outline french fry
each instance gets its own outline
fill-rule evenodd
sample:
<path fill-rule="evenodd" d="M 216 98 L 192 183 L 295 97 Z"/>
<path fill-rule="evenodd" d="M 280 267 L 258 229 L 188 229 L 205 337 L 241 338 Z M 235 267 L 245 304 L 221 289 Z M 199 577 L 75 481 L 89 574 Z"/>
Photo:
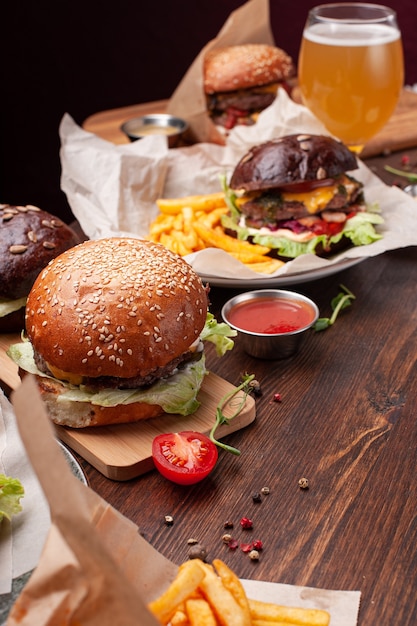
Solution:
<path fill-rule="evenodd" d="M 226 206 L 225 200 L 223 192 L 219 192 L 215 193 L 202 195 L 195 195 L 171 199 L 157 199 L 156 203 L 161 213 L 170 214 L 176 214 L 180 212 L 183 207 L 190 207 L 195 211 L 199 210 L 206 211 L 210 211 L 216 208 Z"/>
<path fill-rule="evenodd" d="M 170 626 L 190 626 L 190 622 L 188 617 L 185 611 L 185 607 L 180 607 L 182 608 L 177 609 L 172 617 L 170 621 Z"/>
<path fill-rule="evenodd" d="M 243 261 L 249 269 L 251 269 L 255 272 L 264 274 L 268 274 L 268 275 L 273 273 L 277 270 L 284 265 L 284 262 L 277 259 L 265 259 L 265 261 L 252 263 Z"/>
<path fill-rule="evenodd" d="M 177 576 L 165 592 L 158 598 L 149 604 L 148 608 L 162 624 L 167 624 L 175 613 L 177 608 L 194 592 L 205 577 L 205 573 L 198 560 L 188 560 L 179 566 Z"/>
<path fill-rule="evenodd" d="M 187 196 L 182 198 L 158 199 L 157 203 L 161 212 L 151 224 L 149 232 L 149 240 L 160 243 L 173 252 L 183 256 L 209 248 L 215 248 L 222 249 L 252 270 L 259 274 L 270 275 L 284 265 L 283 261 L 267 257 L 270 248 L 238 239 L 226 234 L 221 224 L 221 217 L 228 212 L 223 192 L 211 194 Z"/>
<path fill-rule="evenodd" d="M 194 227 L 201 239 L 211 247 L 220 248 L 228 252 L 250 252 L 261 255 L 265 255 L 270 252 L 270 248 L 256 244 L 251 244 L 250 242 L 239 240 L 226 234 L 222 231 L 208 228 L 199 223 L 195 223 Z"/>
<path fill-rule="evenodd" d="M 229 254 L 238 260 L 245 264 L 264 263 L 269 263 L 272 259 L 268 257 L 254 253 L 246 250 L 242 252 L 229 252 Z"/>
<path fill-rule="evenodd" d="M 222 215 L 226 214 L 228 210 L 227 207 L 221 207 L 213 210 L 209 212 L 199 212 L 196 215 L 196 221 L 204 225 L 205 227 L 212 228 L 220 224 L 220 220 Z"/>
<path fill-rule="evenodd" d="M 298 626 L 328 626 L 330 622 L 330 614 L 326 611 L 318 609 L 314 609 L 293 607 L 288 607 L 256 600 L 249 599 L 250 612 L 253 623 L 261 626 L 261 623 L 274 624 L 280 623 L 287 624 L 292 624 Z"/>
<path fill-rule="evenodd" d="M 213 565 L 221 579 L 224 586 L 230 591 L 242 610 L 247 624 L 251 624 L 251 619 L 249 603 L 245 591 L 241 582 L 237 575 L 222 561 L 218 559 L 213 559 Z"/>
<path fill-rule="evenodd" d="M 217 626 L 217 620 L 209 603 L 203 598 L 191 598 L 185 602 L 186 613 L 190 626 Z"/>
<path fill-rule="evenodd" d="M 209 602 L 217 619 L 218 623 L 222 626 L 251 626 L 250 619 L 229 590 L 224 586 L 220 577 L 215 572 L 212 566 L 202 563 L 204 569 L 205 575 L 200 584 L 200 588 L 204 596 Z"/>

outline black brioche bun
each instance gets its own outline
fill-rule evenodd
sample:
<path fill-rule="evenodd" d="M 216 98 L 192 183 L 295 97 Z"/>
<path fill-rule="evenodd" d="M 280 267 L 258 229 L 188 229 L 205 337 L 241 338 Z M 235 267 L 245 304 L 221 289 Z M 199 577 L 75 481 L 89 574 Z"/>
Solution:
<path fill-rule="evenodd" d="M 54 258 L 66 250 L 80 243 L 80 238 L 74 230 L 57 217 L 32 205 L 22 206 L 6 204 L 0 204 L 0 301 L 11 301 L 26 297 L 40 271 Z M 0 332 L 15 332 L 24 329 L 24 306 L 21 309 L 0 317 Z"/>
<path fill-rule="evenodd" d="M 305 182 L 333 178 L 345 172 L 356 169 L 358 165 L 355 155 L 341 142 L 329 136 L 302 134 L 294 134 L 272 140 L 251 148 L 241 159 L 236 166 L 232 174 L 229 185 L 233 190 L 253 191 L 280 187 L 284 185 L 297 184 Z"/>

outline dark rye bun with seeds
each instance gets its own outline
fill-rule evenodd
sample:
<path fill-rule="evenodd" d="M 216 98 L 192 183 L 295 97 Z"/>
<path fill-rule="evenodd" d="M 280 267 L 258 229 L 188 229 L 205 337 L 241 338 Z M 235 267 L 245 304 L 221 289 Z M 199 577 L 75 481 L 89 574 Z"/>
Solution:
<path fill-rule="evenodd" d="M 211 49 L 205 56 L 203 64 L 203 80 L 208 112 L 214 123 L 227 129 L 231 129 L 235 124 L 251 125 L 255 122 L 259 113 L 266 108 L 275 100 L 278 87 L 283 86 L 290 92 L 291 88 L 288 82 L 295 76 L 295 67 L 291 58 L 284 50 L 272 45 L 253 43 Z"/>
<path fill-rule="evenodd" d="M 75 231 L 57 217 L 32 205 L 23 206 L 6 204 L 0 204 L 0 302 L 4 304 L 12 301 L 16 301 L 26 297 L 40 271 L 54 258 L 66 250 L 78 244 L 81 240 Z M 24 304 L 21 307 L 6 315 L 0 315 L 0 332 L 16 332 L 24 329 Z"/>
<path fill-rule="evenodd" d="M 37 377 L 37 382 L 51 418 L 55 423 L 76 427 L 94 426 L 136 421 L 160 415 L 164 412 L 158 404 L 135 403 L 115 406 L 99 406 L 86 402 L 66 402 L 58 399 L 65 389 L 58 380 L 95 389 L 134 389 L 150 386 L 162 377 L 168 376 L 184 363 L 195 357 L 201 347 L 199 337 L 205 324 L 208 306 L 207 292 L 199 277 L 185 261 L 159 244 L 133 238 L 115 237 L 83 243 L 60 255 L 40 273 L 29 295 L 26 310 L 26 331 L 33 348 L 37 367 L 54 378 Z"/>
<path fill-rule="evenodd" d="M 244 155 L 234 169 L 229 185 L 232 189 L 249 191 L 276 188 L 291 184 L 318 181 L 324 179 L 335 178 L 344 172 L 356 169 L 358 165 L 355 155 L 342 143 L 328 136 L 300 134 L 295 134 L 278 138 L 253 147 Z"/>

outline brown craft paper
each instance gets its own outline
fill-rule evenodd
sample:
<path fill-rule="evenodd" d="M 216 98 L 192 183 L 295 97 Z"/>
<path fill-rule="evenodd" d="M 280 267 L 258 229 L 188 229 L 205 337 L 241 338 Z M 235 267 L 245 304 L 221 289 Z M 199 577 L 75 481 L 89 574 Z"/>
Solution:
<path fill-rule="evenodd" d="M 231 13 L 217 37 L 206 44 L 190 67 L 169 101 L 167 108 L 169 113 L 184 118 L 188 121 L 193 141 L 224 144 L 224 136 L 211 121 L 207 114 L 206 103 L 203 85 L 203 62 L 205 54 L 212 49 L 225 46 L 249 43 L 263 43 L 275 46 L 274 38 L 270 26 L 269 0 L 250 0 L 246 4 Z"/>
<path fill-rule="evenodd" d="M 160 593 L 176 573 L 176 567 L 151 547 L 138 533 L 138 528 L 111 507 L 89 488 L 84 486 L 71 472 L 54 438 L 53 429 L 39 396 L 33 377 L 27 376 L 12 398 L 22 440 L 50 505 L 52 524 L 40 562 L 12 610 L 6 625 L 55 626 L 62 624 L 82 624 L 86 626 L 114 626 L 114 624 L 155 626 L 157 622 L 149 612 L 137 590 L 146 589 L 148 601 Z"/>
<path fill-rule="evenodd" d="M 72 474 L 54 436 L 54 432 L 32 375 L 27 375 L 20 386 L 11 396 L 21 437 L 31 463 L 36 472 L 50 507 L 52 524 L 39 563 L 11 610 L 6 626 L 149 626 L 157 626 L 157 622 L 147 609 L 147 604 L 162 593 L 176 574 L 177 566 L 165 558 L 140 536 L 138 527 L 118 512 Z M 249 597 L 283 605 L 324 609 L 330 612 L 332 626 L 356 626 L 361 593 L 354 591 L 337 591 L 248 580 L 242 580 Z"/>

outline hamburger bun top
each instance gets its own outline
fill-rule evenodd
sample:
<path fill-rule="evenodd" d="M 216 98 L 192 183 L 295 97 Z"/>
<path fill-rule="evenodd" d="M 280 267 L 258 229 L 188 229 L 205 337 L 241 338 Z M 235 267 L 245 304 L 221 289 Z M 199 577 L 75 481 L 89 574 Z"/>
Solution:
<path fill-rule="evenodd" d="M 5 204 L 0 204 L 0 298 L 6 300 L 15 300 L 27 296 L 39 272 L 54 258 L 69 248 L 81 242 L 75 231 L 55 216 L 32 205 L 20 206 Z"/>
<path fill-rule="evenodd" d="M 243 44 L 213 49 L 208 52 L 204 59 L 203 70 L 204 90 L 206 94 L 232 91 L 279 82 L 294 75 L 295 71 L 292 59 L 280 48 L 264 44 Z"/>
<path fill-rule="evenodd" d="M 205 324 L 208 305 L 206 290 L 197 274 L 184 260 L 161 245 L 149 241 L 125 237 L 116 237 L 92 241 L 87 241 L 64 253 L 50 263 L 39 275 L 29 295 L 26 310 L 26 331 L 34 348 L 52 368 L 88 377 L 113 376 L 125 378 L 144 376 L 181 355 L 197 340 Z"/>
<path fill-rule="evenodd" d="M 341 142 L 329 136 L 302 134 L 294 134 L 275 139 L 253 147 L 244 155 L 236 166 L 232 174 L 229 185 L 232 189 L 248 191 L 275 188 L 290 184 L 334 178 L 345 172 L 356 169 L 358 165 L 355 155 Z"/>

